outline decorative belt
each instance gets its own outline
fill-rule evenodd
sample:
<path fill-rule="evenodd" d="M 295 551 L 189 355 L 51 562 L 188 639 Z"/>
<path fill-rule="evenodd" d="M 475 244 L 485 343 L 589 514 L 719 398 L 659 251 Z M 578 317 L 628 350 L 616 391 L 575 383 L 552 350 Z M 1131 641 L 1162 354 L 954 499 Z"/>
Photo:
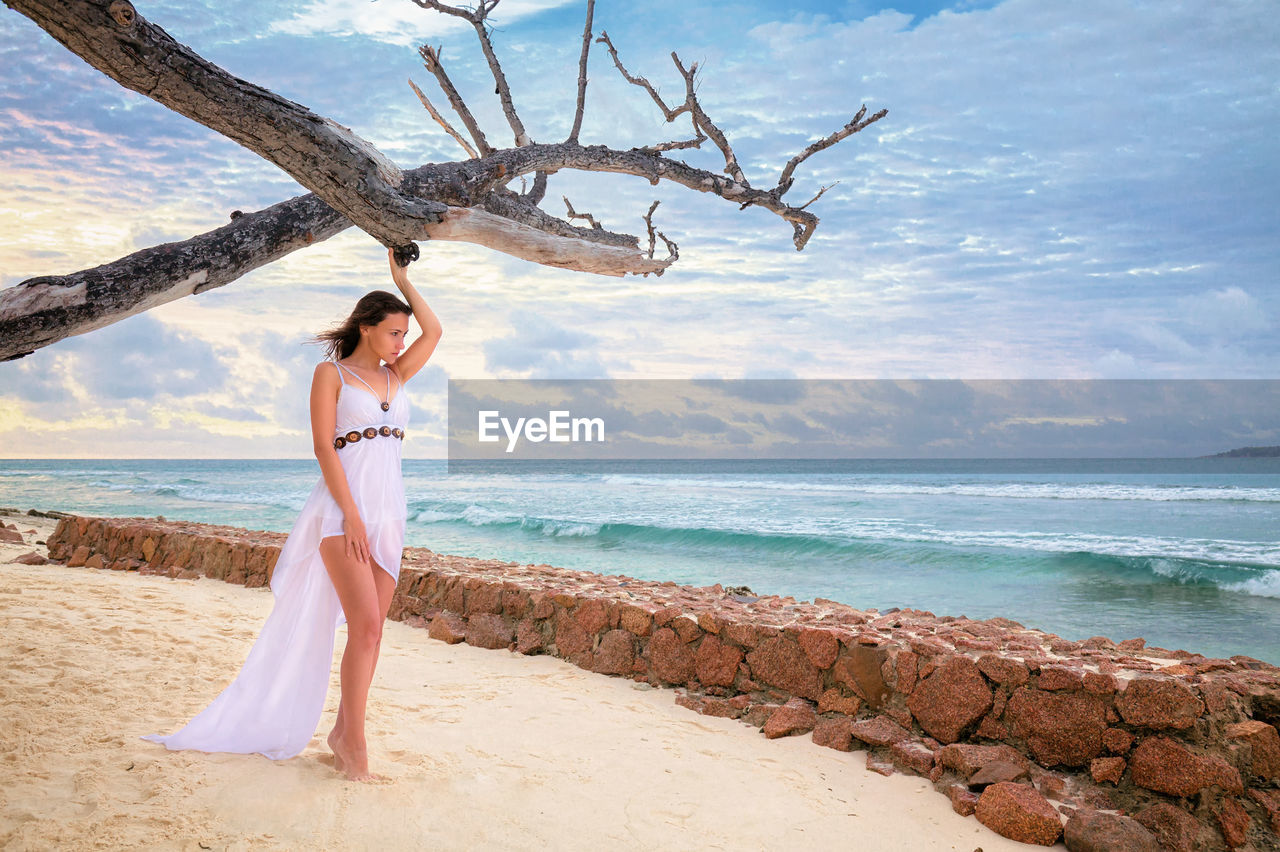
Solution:
<path fill-rule="evenodd" d="M 404 431 L 397 427 L 390 427 L 385 425 L 380 427 L 367 427 L 362 432 L 354 430 L 334 439 L 334 448 L 340 450 L 348 444 L 358 443 L 361 439 L 372 439 L 379 436 L 386 437 L 394 437 L 403 440 L 404 436 Z"/>

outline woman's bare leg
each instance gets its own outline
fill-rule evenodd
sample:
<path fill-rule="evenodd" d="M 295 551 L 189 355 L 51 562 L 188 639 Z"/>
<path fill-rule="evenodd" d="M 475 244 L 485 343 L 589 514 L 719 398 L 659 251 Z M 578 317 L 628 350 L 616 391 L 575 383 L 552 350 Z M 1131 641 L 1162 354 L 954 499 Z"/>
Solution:
<path fill-rule="evenodd" d="M 338 535 L 321 540 L 320 554 L 334 586 L 347 620 L 348 636 L 341 664 L 341 703 L 343 714 L 343 726 L 339 736 L 329 741 L 335 752 L 335 764 L 352 780 L 371 780 L 376 777 L 368 773 L 366 744 L 364 734 L 365 710 L 382 627 L 382 615 L 375 572 L 388 577 L 385 571 L 375 565 L 354 560 L 346 554 L 344 539 Z"/>
<path fill-rule="evenodd" d="M 385 623 L 396 587 L 395 580 L 380 566 L 374 565 L 374 580 L 378 598 L 379 624 Z M 335 746 L 342 740 L 345 723 L 344 705 L 345 701 L 341 695 L 337 715 L 333 728 L 328 736 L 328 742 L 335 755 L 335 765 L 339 772 L 343 770 L 342 761 Z M 370 683 L 380 654 L 381 631 L 375 647 L 373 658 L 373 668 L 370 673 Z"/>

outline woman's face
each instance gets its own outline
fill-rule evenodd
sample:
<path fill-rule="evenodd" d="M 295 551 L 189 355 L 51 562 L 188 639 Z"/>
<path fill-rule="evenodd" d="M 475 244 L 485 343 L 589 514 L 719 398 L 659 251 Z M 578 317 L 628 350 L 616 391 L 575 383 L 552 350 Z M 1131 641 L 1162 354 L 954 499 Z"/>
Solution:
<path fill-rule="evenodd" d="M 361 331 L 365 342 L 369 345 L 382 361 L 389 364 L 393 363 L 406 345 L 405 339 L 408 331 L 408 316 L 400 313 L 389 313 L 377 326 L 362 326 Z"/>

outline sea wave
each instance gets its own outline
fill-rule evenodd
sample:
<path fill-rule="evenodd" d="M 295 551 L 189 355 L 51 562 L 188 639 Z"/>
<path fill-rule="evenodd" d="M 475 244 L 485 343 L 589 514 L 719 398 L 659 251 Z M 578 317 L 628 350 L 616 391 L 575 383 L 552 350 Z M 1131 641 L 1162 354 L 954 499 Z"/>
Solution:
<path fill-rule="evenodd" d="M 413 524 L 457 524 L 485 528 L 500 536 L 530 535 L 556 539 L 570 538 L 601 547 L 631 546 L 693 555 L 715 553 L 739 559 L 809 558 L 841 565 L 894 563 L 944 565 L 962 560 L 992 563 L 991 554 L 1004 554 L 993 562 L 1041 565 L 1043 570 L 1093 570 L 1118 577 L 1138 574 L 1162 583 L 1210 583 L 1230 592 L 1280 597 L 1280 547 L 1273 543 L 1146 536 L 1114 536 L 1001 530 L 993 531 L 946 530 L 900 521 L 853 521 L 839 534 L 697 526 L 668 523 L 599 522 L 580 518 L 541 517 L 474 505 L 420 507 L 410 516 Z"/>

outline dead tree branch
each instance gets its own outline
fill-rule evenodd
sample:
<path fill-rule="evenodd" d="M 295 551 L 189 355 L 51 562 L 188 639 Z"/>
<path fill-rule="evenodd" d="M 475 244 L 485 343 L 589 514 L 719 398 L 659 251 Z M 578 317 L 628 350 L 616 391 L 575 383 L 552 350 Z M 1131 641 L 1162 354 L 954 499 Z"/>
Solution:
<path fill-rule="evenodd" d="M 425 108 L 435 121 L 452 137 L 462 146 L 471 159 L 479 157 L 475 150 L 437 110 L 425 95 L 410 78 L 409 84 Z"/>
<path fill-rule="evenodd" d="M 788 162 L 781 173 L 776 190 L 779 197 L 791 188 L 793 181 L 792 175 L 796 167 L 811 155 L 827 148 L 883 118 L 888 113 L 886 108 L 863 120 L 868 108 L 864 104 L 849 123 L 825 138 L 813 142 Z"/>
<path fill-rule="evenodd" d="M 590 213 L 577 213 L 573 207 L 567 196 L 562 196 L 567 208 L 567 217 L 569 220 L 580 219 L 587 221 L 593 229 L 601 229 L 602 227 Z"/>
<path fill-rule="evenodd" d="M 675 109 L 668 107 L 655 89 L 646 78 L 630 74 L 620 61 L 617 52 L 606 31 L 602 31 L 601 35 L 596 41 L 605 45 L 615 65 L 623 77 L 630 83 L 645 89 L 663 113 L 667 122 L 672 122 L 675 118 L 689 110 L 687 101 L 679 107 Z"/>
<path fill-rule="evenodd" d="M 591 41 L 595 0 L 588 0 L 586 18 L 579 61 L 579 74 L 575 115 L 568 141 L 577 143 L 579 139 L 579 133 L 583 119 L 587 84 L 587 64 Z"/>
<path fill-rule="evenodd" d="M 474 10 L 449 6 L 436 0 L 413 0 L 418 6 L 451 15 L 469 21 L 475 30 L 485 57 L 495 81 L 495 87 L 505 115 L 512 129 L 516 146 L 530 145 L 531 141 L 515 109 L 508 83 L 493 49 L 488 28 L 485 22 L 489 14 L 501 0 L 482 0 Z"/>
<path fill-rule="evenodd" d="M 476 148 L 482 157 L 491 154 L 494 150 L 487 141 L 483 132 L 445 71 L 441 62 L 439 49 L 423 44 L 418 51 L 427 70 L 432 73 L 445 96 L 476 144 Z"/>

